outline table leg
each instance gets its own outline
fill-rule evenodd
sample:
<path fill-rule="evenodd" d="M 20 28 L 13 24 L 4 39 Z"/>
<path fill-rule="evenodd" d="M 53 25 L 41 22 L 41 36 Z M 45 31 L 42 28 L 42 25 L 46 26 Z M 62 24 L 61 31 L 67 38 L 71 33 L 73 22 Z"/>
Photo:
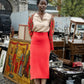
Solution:
<path fill-rule="evenodd" d="M 71 55 L 71 60 L 73 63 L 74 59 L 74 55 Z"/>
<path fill-rule="evenodd" d="M 84 54 L 82 57 L 82 62 L 84 62 Z"/>
<path fill-rule="evenodd" d="M 74 38 L 76 30 L 76 28 L 77 24 L 75 24 L 75 26 L 73 36 L 72 42 L 74 42 Z"/>

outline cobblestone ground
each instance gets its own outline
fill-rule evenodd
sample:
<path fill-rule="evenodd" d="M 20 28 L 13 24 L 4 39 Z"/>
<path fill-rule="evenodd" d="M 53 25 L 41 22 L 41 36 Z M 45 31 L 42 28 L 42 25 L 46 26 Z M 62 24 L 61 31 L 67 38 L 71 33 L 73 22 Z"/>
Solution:
<path fill-rule="evenodd" d="M 6 78 L 0 73 L 0 84 L 17 84 L 13 82 Z"/>

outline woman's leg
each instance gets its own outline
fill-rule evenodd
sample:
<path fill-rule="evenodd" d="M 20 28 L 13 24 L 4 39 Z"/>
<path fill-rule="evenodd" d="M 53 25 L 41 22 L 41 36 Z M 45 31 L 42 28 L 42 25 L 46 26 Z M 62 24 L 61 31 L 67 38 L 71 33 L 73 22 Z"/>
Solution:
<path fill-rule="evenodd" d="M 36 84 L 40 84 L 40 79 L 34 79 L 34 83 Z"/>
<path fill-rule="evenodd" d="M 46 79 L 41 79 L 41 84 L 46 84 Z"/>

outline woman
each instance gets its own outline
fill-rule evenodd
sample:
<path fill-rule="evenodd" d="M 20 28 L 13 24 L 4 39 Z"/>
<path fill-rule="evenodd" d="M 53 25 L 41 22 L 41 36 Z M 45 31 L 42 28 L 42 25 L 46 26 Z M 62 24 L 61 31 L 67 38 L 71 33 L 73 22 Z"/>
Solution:
<path fill-rule="evenodd" d="M 47 6 L 48 2 L 48 0 L 37 0 L 38 12 L 37 12 L 30 17 L 29 18 L 28 25 L 29 33 L 31 37 L 32 41 L 31 39 L 30 54 L 30 70 L 31 80 L 34 79 L 35 84 L 46 84 L 46 79 L 50 78 L 49 77 L 49 59 L 50 51 L 53 50 L 54 50 L 53 45 L 53 41 L 54 25 L 54 20 L 51 14 L 46 13 L 45 10 Z"/>

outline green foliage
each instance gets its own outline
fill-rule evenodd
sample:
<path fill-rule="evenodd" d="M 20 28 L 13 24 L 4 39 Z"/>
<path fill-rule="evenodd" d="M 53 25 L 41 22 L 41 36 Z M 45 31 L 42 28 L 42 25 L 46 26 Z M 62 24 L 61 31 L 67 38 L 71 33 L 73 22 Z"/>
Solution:
<path fill-rule="evenodd" d="M 51 4 L 56 7 L 57 6 L 61 6 L 61 10 L 59 11 L 60 15 L 65 16 L 77 17 L 81 17 L 84 16 L 84 0 L 62 0 L 62 3 L 61 4 L 56 1 L 58 0 L 50 0 L 50 4 Z"/>
<path fill-rule="evenodd" d="M 57 7 L 58 5 L 62 5 L 56 1 L 58 0 L 49 0 L 49 3 L 55 7 Z"/>
<path fill-rule="evenodd" d="M 63 0 L 61 7 L 61 9 L 60 14 L 64 16 L 70 16 L 75 17 L 79 17 L 83 16 L 84 12 L 84 0 Z"/>

